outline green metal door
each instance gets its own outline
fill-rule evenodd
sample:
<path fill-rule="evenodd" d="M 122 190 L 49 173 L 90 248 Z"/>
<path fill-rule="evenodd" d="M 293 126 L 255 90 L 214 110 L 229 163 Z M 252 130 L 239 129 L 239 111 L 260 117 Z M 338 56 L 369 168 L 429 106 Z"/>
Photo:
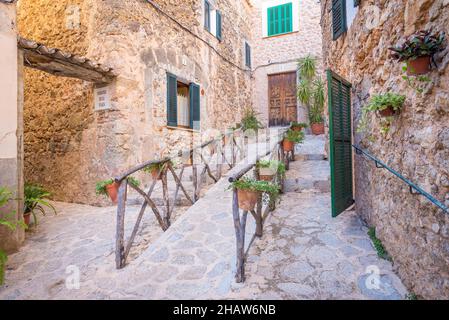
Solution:
<path fill-rule="evenodd" d="M 328 69 L 327 74 L 328 84 L 330 148 L 331 182 L 332 204 L 332 216 L 336 217 L 354 203 L 353 194 L 352 155 L 352 150 L 351 105 L 351 98 L 350 96 L 351 84 Z"/>

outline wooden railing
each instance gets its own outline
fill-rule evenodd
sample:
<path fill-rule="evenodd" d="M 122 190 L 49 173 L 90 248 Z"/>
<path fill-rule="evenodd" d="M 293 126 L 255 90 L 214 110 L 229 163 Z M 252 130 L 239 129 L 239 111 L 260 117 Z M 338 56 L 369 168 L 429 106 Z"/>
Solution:
<path fill-rule="evenodd" d="M 264 222 L 271 211 L 275 210 L 276 203 L 270 200 L 264 203 L 262 194 L 259 195 L 255 209 L 249 212 L 239 208 L 238 199 L 238 191 L 234 187 L 232 202 L 232 209 L 234 224 L 236 239 L 236 274 L 235 276 L 237 284 L 245 281 L 245 261 L 250 246 L 256 237 L 262 238 Z M 255 181 L 260 179 L 259 171 L 256 165 L 258 161 L 268 156 L 270 161 L 273 160 L 284 162 L 287 170 L 289 169 L 289 162 L 295 159 L 294 151 L 288 152 L 284 151 L 282 140 L 287 129 L 280 132 L 275 145 L 273 149 L 269 150 L 264 154 L 258 156 L 240 170 L 229 177 L 229 182 L 232 183 L 246 176 L 253 174 Z M 245 251 L 245 241 L 248 212 L 252 215 L 255 221 L 255 233 L 249 243 L 248 250 Z M 281 193 L 283 193 L 284 177 L 278 172 L 274 177 L 273 182 L 279 184 Z"/>
<path fill-rule="evenodd" d="M 236 130 L 222 135 L 188 151 L 180 151 L 173 157 L 145 162 L 129 170 L 114 180 L 119 184 L 116 233 L 116 266 L 118 270 L 124 267 L 140 225 L 146 209 L 150 207 L 155 216 L 158 223 L 164 232 L 170 227 L 173 212 L 178 202 L 181 193 L 192 206 L 199 198 L 207 174 L 216 183 L 222 176 L 224 170 L 233 168 L 240 160 L 246 157 L 245 138 L 242 130 Z M 142 205 L 130 237 L 125 242 L 125 222 L 127 193 L 130 186 L 144 201 Z M 158 164 L 160 168 L 156 179 L 153 180 L 147 192 L 132 183 L 128 183 L 128 177 L 154 164 Z M 189 193 L 182 179 L 186 167 L 192 167 L 192 174 L 193 194 Z M 159 181 L 162 185 L 162 193 L 163 205 L 158 206 L 152 197 L 153 192 Z M 177 159 L 188 159 L 188 161 L 182 161 L 180 172 L 176 172 L 172 161 Z M 172 198 L 169 193 L 169 182 L 176 183 L 175 191 Z M 173 177 L 172 181 L 168 179 L 169 175 Z M 204 154 L 206 149 L 209 158 Z"/>

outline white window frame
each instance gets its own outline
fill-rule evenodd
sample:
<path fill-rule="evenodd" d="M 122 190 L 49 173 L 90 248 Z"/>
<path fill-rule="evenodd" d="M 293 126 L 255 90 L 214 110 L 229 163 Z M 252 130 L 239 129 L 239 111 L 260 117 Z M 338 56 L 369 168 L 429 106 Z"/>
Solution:
<path fill-rule="evenodd" d="M 262 34 L 264 38 L 268 37 L 268 17 L 267 13 L 269 8 L 290 3 L 292 3 L 292 31 L 284 34 L 288 34 L 299 31 L 299 11 L 300 9 L 299 4 L 299 0 L 265 0 L 262 4 Z"/>
<path fill-rule="evenodd" d="M 215 37 L 217 37 L 217 5 L 215 0 L 204 0 L 203 3 L 203 11 L 202 9 L 203 14 L 202 18 L 204 27 L 204 29 L 210 33 Z M 210 3 L 209 4 L 210 24 L 210 30 L 206 27 L 205 22 L 205 10 L 206 2 Z"/>

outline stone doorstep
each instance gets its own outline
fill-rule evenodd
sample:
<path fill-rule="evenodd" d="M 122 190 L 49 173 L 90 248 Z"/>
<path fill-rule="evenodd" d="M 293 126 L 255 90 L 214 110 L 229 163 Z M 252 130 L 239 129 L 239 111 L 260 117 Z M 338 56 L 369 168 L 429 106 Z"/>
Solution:
<path fill-rule="evenodd" d="M 323 193 L 327 193 L 331 191 L 331 187 L 330 180 L 318 180 L 298 179 L 286 179 L 284 182 L 284 192 L 295 192 L 300 193 L 306 191 L 310 191 L 315 190 Z"/>
<path fill-rule="evenodd" d="M 326 160 L 326 158 L 324 154 L 295 154 L 295 161 L 315 161 Z"/>

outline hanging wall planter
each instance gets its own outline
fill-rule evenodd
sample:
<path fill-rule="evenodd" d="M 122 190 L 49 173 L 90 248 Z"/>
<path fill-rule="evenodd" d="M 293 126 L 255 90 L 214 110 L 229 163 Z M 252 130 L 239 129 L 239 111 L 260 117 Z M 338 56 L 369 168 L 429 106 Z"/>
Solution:
<path fill-rule="evenodd" d="M 117 204 L 118 200 L 118 190 L 120 185 L 113 179 L 110 179 L 106 180 L 97 182 L 96 187 L 96 193 L 97 195 L 101 195 L 108 196 L 114 204 Z M 128 177 L 128 183 L 137 187 L 140 185 L 140 182 L 136 179 L 132 177 Z"/>
<path fill-rule="evenodd" d="M 284 151 L 289 152 L 294 150 L 295 143 L 296 144 L 301 143 L 304 139 L 304 133 L 300 131 L 294 131 L 291 129 L 289 129 L 286 134 L 283 140 L 283 147 Z"/>
<path fill-rule="evenodd" d="M 426 31 L 421 31 L 408 37 L 402 44 L 389 48 L 389 49 L 393 51 L 392 58 L 401 61 L 405 61 L 407 65 L 407 75 L 422 75 L 430 72 L 434 54 L 443 50 L 444 50 L 444 41 L 445 37 L 444 32 L 438 33 L 432 33 L 431 29 Z"/>
<path fill-rule="evenodd" d="M 238 203 L 239 208 L 245 211 L 250 211 L 254 210 L 258 200 L 261 193 L 265 193 L 269 195 L 271 201 L 275 201 L 279 194 L 280 189 L 278 185 L 265 181 L 259 181 L 252 179 L 247 178 L 243 178 L 236 181 L 231 184 L 231 188 L 237 189 Z"/>

